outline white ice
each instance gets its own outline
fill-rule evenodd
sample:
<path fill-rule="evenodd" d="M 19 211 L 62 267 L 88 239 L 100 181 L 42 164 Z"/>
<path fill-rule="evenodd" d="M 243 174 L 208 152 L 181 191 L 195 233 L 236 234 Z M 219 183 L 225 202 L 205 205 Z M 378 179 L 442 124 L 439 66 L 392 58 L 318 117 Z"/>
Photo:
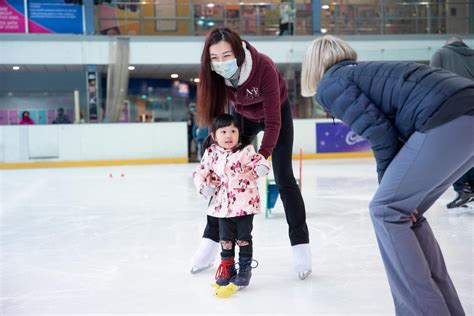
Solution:
<path fill-rule="evenodd" d="M 0 171 L 0 215 L 1 269 L 0 316 L 22 315 L 175 314 L 230 315 L 234 314 L 315 315 L 394 315 L 394 310 L 390 292 L 368 213 L 368 204 L 376 187 L 375 167 L 372 159 L 304 160 L 302 182 L 312 249 L 313 275 L 301 282 L 292 270 L 291 251 L 287 234 L 288 229 L 280 202 L 267 220 L 263 214 L 256 217 L 254 225 L 254 257 L 261 265 L 254 271 L 250 287 L 227 299 L 214 297 L 214 269 L 195 275 L 190 275 L 190 259 L 199 244 L 205 222 L 205 201 L 194 192 L 191 175 L 196 164 L 140 166 L 18 170 Z M 447 265 L 467 315 L 474 315 L 473 211 L 449 211 L 444 207 L 455 195 L 450 188 L 426 215 L 443 250 Z"/>

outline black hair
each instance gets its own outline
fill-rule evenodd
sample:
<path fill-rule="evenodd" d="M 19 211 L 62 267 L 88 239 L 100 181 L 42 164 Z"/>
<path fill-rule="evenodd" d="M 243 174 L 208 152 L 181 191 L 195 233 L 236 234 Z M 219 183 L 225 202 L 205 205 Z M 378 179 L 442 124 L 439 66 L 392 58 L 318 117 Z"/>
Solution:
<path fill-rule="evenodd" d="M 22 119 L 24 117 L 27 112 L 28 116 L 30 115 L 30 112 L 26 110 L 27 111 L 23 111 L 22 114 Z"/>
<path fill-rule="evenodd" d="M 212 138 L 211 134 L 215 134 L 218 129 L 223 128 L 229 126 L 234 126 L 238 129 L 239 133 L 239 142 L 237 146 L 233 150 L 233 152 L 239 151 L 248 145 L 249 143 L 246 137 L 243 137 L 242 134 L 239 123 L 232 115 L 228 114 L 223 114 L 216 116 L 213 120 L 210 132 L 206 138 L 203 143 L 203 148 L 204 150 L 211 146 L 211 145 L 216 143 L 214 139 Z"/>

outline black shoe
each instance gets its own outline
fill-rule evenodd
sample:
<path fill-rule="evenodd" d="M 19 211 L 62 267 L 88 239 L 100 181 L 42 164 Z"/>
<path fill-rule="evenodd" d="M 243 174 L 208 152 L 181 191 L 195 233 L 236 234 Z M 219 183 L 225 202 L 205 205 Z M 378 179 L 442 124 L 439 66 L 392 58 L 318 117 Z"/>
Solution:
<path fill-rule="evenodd" d="M 234 280 L 231 282 L 240 287 L 244 287 L 248 286 L 252 275 L 251 270 L 257 267 L 258 263 L 256 260 L 252 260 L 252 258 L 250 257 L 246 257 L 242 258 L 239 258 L 239 266 L 238 273 Z M 256 263 L 255 267 L 251 266 L 252 261 L 253 261 L 257 262 Z"/>
<path fill-rule="evenodd" d="M 472 201 L 474 201 L 474 193 L 472 192 L 460 191 L 462 192 L 457 192 L 457 195 L 455 199 L 449 203 L 447 204 L 447 208 L 450 209 L 459 207 L 463 206 L 468 203 Z"/>

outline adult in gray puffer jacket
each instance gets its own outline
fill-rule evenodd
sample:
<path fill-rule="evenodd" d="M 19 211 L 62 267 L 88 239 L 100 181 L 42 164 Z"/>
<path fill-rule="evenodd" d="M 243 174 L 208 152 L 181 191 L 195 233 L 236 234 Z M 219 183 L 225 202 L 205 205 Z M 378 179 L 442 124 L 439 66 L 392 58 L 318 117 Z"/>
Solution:
<path fill-rule="evenodd" d="M 469 136 L 474 135 L 474 82 L 448 71 L 416 63 L 390 62 L 358 62 L 355 50 L 346 42 L 333 36 L 326 35 L 313 41 L 306 52 L 301 73 L 302 96 L 315 96 L 326 111 L 341 120 L 354 131 L 369 141 L 375 156 L 379 181 L 379 186 L 368 207 L 395 304 L 396 315 L 405 316 L 429 315 L 444 316 L 465 316 L 461 302 L 448 273 L 441 250 L 431 229 L 428 220 L 424 215 L 451 184 L 468 170 L 474 167 L 474 140 Z"/>
<path fill-rule="evenodd" d="M 452 37 L 447 40 L 445 45 L 434 53 L 429 66 L 438 67 L 450 71 L 456 74 L 469 79 L 474 80 L 474 50 L 465 44 L 461 38 L 457 37 Z M 452 185 L 457 194 L 453 201 L 447 204 L 447 208 L 449 209 L 463 206 L 470 202 L 474 201 L 474 168 L 472 168 Z"/>

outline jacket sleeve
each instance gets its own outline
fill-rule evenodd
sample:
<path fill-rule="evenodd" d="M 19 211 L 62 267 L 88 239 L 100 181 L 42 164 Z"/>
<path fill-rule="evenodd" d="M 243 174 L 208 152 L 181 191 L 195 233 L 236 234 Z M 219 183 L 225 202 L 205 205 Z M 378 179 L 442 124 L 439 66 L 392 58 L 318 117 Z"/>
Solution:
<path fill-rule="evenodd" d="M 199 194 L 203 188 L 207 185 L 206 179 L 211 173 L 211 169 L 210 164 L 211 160 L 211 156 L 208 150 L 209 149 L 206 149 L 199 164 L 193 173 L 193 182 Z"/>
<path fill-rule="evenodd" d="M 264 134 L 259 152 L 266 158 L 270 156 L 277 142 L 281 127 L 280 92 L 277 72 L 273 67 L 267 66 L 263 75 L 262 89 L 263 104 L 265 127 Z"/>
<path fill-rule="evenodd" d="M 331 105 L 329 100 L 325 100 L 323 91 L 319 92 L 319 100 L 332 110 L 332 114 L 339 118 L 354 131 L 369 141 L 375 156 L 377 167 L 378 180 L 380 182 L 386 169 L 398 152 L 399 148 L 399 135 L 396 128 L 383 112 L 377 107 L 372 102 L 355 84 L 350 84 L 345 87 L 341 87 L 342 93 L 336 95 Z"/>
<path fill-rule="evenodd" d="M 253 169 L 254 171 L 256 167 L 260 165 L 263 165 L 269 168 L 270 168 L 268 160 L 262 155 L 259 153 L 255 152 L 253 145 L 248 145 L 242 150 L 244 150 L 243 161 L 244 166 Z"/>

